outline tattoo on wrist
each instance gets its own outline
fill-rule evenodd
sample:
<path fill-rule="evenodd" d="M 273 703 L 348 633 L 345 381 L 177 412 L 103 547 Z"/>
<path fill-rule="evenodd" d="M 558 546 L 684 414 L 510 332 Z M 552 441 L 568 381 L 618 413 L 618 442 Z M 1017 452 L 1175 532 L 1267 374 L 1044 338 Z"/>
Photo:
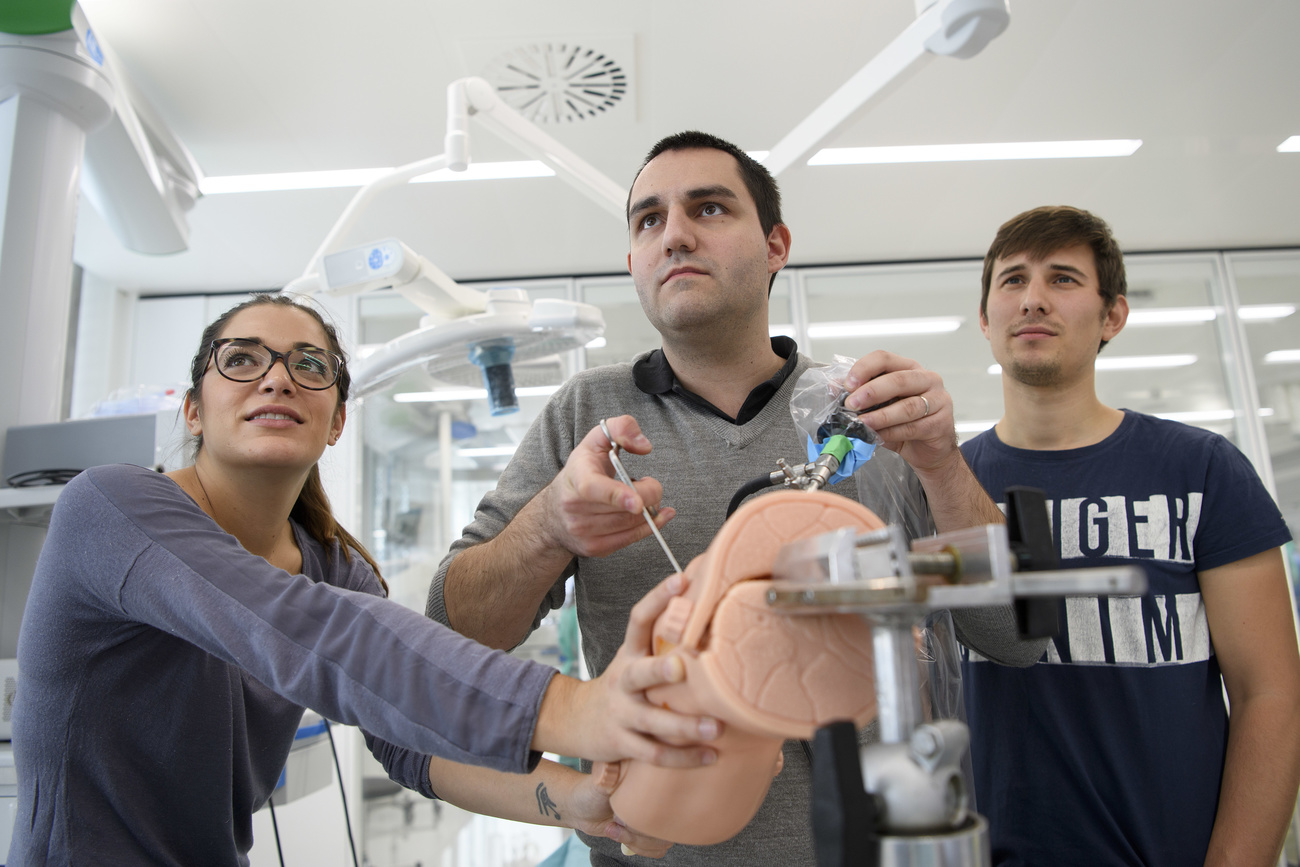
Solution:
<path fill-rule="evenodd" d="M 535 794 L 540 814 L 544 816 L 553 816 L 557 821 L 561 821 L 561 816 L 558 810 L 558 806 L 550 797 L 544 782 L 538 784 Z"/>

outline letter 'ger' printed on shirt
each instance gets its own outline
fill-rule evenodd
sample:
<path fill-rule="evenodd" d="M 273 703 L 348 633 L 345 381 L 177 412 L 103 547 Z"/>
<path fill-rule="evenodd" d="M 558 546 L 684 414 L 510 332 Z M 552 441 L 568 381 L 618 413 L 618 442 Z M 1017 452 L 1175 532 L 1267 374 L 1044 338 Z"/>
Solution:
<path fill-rule="evenodd" d="M 1090 597 L 1065 599 L 1060 634 L 1049 644 L 1043 663 L 1149 666 L 1205 662 L 1212 654 L 1209 626 L 1200 592 L 1157 593 L 1141 597 Z M 1194 540 L 1201 512 L 1202 494 L 1194 491 L 1184 497 L 1155 494 L 1143 499 L 1109 496 L 1048 500 L 1047 507 L 1054 537 L 1058 539 L 1062 568 L 1070 568 L 1070 559 L 1097 558 L 1149 559 L 1189 565 L 1194 563 Z M 984 661 L 978 653 L 968 651 L 970 661 Z M 1005 503 L 997 504 L 1005 512 Z"/>

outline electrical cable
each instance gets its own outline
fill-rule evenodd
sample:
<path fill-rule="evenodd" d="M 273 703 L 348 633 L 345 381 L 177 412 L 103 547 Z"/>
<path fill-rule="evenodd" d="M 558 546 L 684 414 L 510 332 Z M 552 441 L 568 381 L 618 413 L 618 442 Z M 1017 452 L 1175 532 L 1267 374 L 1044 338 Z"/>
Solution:
<path fill-rule="evenodd" d="M 726 518 L 730 517 L 747 497 L 774 484 L 769 473 L 745 483 L 739 488 L 733 496 L 727 509 Z"/>
<path fill-rule="evenodd" d="M 285 867 L 285 865 L 278 826 L 273 801 L 274 794 L 267 802 L 272 822 L 275 840 L 280 867 Z"/>
<path fill-rule="evenodd" d="M 46 486 L 66 484 L 82 471 L 81 469 L 44 469 L 18 473 L 8 477 L 5 481 L 12 488 Z"/>
<path fill-rule="evenodd" d="M 349 813 L 344 781 L 334 739 L 332 735 L 332 729 L 330 721 L 322 717 L 332 753 L 338 779 L 344 812 L 345 824 L 347 831 L 354 867 L 359 867 L 359 863 Z"/>

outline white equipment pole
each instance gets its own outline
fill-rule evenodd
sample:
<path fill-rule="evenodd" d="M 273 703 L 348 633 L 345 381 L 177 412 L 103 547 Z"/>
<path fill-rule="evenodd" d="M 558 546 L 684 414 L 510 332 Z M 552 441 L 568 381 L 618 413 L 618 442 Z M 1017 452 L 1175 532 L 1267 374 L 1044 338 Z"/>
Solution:
<path fill-rule="evenodd" d="M 60 421 L 73 265 L 73 243 L 81 166 L 87 133 L 107 123 L 112 116 L 114 88 L 85 42 L 89 32 L 80 28 L 42 36 L 0 35 L 0 311 L 0 365 L 7 373 L 0 381 L 0 452 L 5 431 L 9 426 Z"/>

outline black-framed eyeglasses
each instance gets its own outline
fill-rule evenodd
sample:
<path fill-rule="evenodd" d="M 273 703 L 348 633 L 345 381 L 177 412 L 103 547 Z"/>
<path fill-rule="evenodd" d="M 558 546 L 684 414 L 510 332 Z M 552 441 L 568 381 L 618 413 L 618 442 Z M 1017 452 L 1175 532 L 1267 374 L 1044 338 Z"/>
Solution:
<path fill-rule="evenodd" d="M 343 368 L 343 359 L 331 351 L 313 347 L 297 348 L 284 353 L 273 350 L 257 341 L 243 338 L 223 338 L 212 341 L 210 357 L 216 369 L 223 377 L 236 382 L 251 382 L 263 379 L 277 360 L 282 360 L 290 377 L 297 385 L 310 390 L 324 390 L 333 386 L 338 380 Z"/>

